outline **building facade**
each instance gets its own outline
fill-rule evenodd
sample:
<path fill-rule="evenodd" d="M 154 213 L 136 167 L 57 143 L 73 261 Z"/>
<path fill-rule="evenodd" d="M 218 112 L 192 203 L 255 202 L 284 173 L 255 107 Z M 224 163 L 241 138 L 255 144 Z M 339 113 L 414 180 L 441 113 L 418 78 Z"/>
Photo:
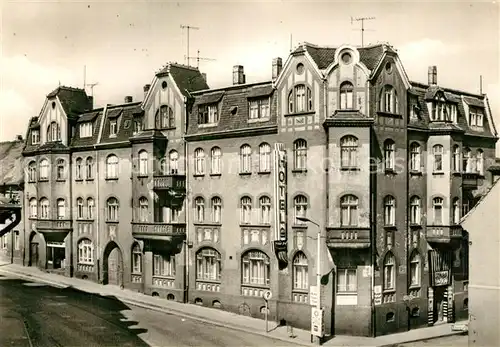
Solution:
<path fill-rule="evenodd" d="M 467 317 L 467 241 L 458 222 L 489 187 L 491 173 L 487 170 L 493 159 L 497 136 L 486 97 L 438 86 L 436 67 L 430 67 L 428 85 L 410 81 L 396 52 L 388 43 L 359 48 L 348 45 L 332 48 L 303 43 L 284 62 L 279 57 L 272 61 L 272 80 L 246 84 L 243 66 L 233 66 L 233 86 L 209 90 L 205 77 L 197 69 L 177 64 L 166 65 L 145 88 L 144 100 L 94 109 L 84 90 L 62 87 L 49 94 L 39 117 L 32 118 L 23 154 L 27 180 L 25 191 L 26 263 L 62 274 L 125 287 L 147 294 L 231 311 L 264 318 L 263 292 L 270 289 L 269 314 L 273 318 L 308 330 L 311 319 L 310 293 L 321 258 L 321 299 L 326 333 L 376 336 Z"/>

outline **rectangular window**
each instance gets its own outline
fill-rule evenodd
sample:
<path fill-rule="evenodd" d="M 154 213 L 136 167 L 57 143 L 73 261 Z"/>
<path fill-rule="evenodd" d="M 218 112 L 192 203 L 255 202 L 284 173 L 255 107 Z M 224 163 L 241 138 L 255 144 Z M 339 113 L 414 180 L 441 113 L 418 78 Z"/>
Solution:
<path fill-rule="evenodd" d="M 155 254 L 154 257 L 153 268 L 153 272 L 154 276 L 158 276 L 173 277 L 175 276 L 175 256 L 167 256 Z"/>
<path fill-rule="evenodd" d="M 39 144 L 40 140 L 40 134 L 38 130 L 33 130 L 32 133 L 32 145 L 34 145 Z"/>
<path fill-rule="evenodd" d="M 261 99 L 256 99 L 249 101 L 249 119 L 268 119 L 270 116 L 270 105 L 269 98 L 265 98 Z"/>
<path fill-rule="evenodd" d="M 337 274 L 337 293 L 357 293 L 357 269 L 338 269 Z"/>
<path fill-rule="evenodd" d="M 15 250 L 19 250 L 20 248 L 20 241 L 19 232 L 17 229 L 15 232 L 14 230 L 14 235 L 15 239 L 14 244 Z"/>
<path fill-rule="evenodd" d="M 117 134 L 117 120 L 110 120 L 110 136 L 116 136 Z"/>
<path fill-rule="evenodd" d="M 80 124 L 80 137 L 82 138 L 91 137 L 92 135 L 92 123 L 90 122 L 87 122 Z"/>
<path fill-rule="evenodd" d="M 476 116 L 476 126 L 479 127 L 483 127 L 483 114 L 481 113 L 477 113 Z"/>
<path fill-rule="evenodd" d="M 214 124 L 218 123 L 219 119 L 218 107 L 216 103 L 212 105 L 200 105 L 198 109 L 198 124 Z"/>

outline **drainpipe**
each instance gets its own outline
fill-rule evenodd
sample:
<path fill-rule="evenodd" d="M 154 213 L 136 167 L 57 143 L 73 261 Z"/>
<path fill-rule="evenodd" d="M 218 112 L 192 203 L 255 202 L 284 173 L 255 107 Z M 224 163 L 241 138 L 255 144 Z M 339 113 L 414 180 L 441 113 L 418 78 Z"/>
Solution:
<path fill-rule="evenodd" d="M 184 243 L 185 259 L 185 290 L 184 301 L 186 304 L 189 300 L 189 231 L 189 207 L 189 193 L 188 189 L 189 169 L 188 150 L 187 141 L 183 137 L 184 157 L 184 168 L 186 180 L 185 182 L 186 186 L 185 187 L 186 193 L 184 201 L 184 209 L 186 225 L 186 234 Z M 188 111 L 187 109 L 188 105 L 188 101 L 185 96 L 184 109 L 185 115 L 184 119 L 185 123 L 184 130 L 184 134 L 188 133 L 187 132 L 188 124 Z"/>

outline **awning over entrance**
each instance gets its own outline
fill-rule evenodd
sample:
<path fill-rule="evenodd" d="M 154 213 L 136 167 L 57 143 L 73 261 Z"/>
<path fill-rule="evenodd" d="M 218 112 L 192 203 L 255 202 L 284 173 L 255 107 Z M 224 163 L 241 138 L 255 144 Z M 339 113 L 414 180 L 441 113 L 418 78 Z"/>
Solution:
<path fill-rule="evenodd" d="M 42 232 L 46 242 L 64 242 L 65 239 L 68 234 L 68 232 L 67 231 L 59 232 Z"/>

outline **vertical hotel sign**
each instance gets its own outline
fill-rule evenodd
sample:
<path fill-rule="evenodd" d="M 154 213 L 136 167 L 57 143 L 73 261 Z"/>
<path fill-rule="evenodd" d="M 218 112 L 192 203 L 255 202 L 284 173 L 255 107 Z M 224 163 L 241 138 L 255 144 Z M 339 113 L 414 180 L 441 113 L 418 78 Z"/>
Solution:
<path fill-rule="evenodd" d="M 288 264 L 287 245 L 287 161 L 286 152 L 282 143 L 276 143 L 274 151 L 274 188 L 275 196 L 274 200 L 275 204 L 275 213 L 274 244 L 274 249 L 278 262 L 279 269 L 282 270 L 286 268 Z"/>

